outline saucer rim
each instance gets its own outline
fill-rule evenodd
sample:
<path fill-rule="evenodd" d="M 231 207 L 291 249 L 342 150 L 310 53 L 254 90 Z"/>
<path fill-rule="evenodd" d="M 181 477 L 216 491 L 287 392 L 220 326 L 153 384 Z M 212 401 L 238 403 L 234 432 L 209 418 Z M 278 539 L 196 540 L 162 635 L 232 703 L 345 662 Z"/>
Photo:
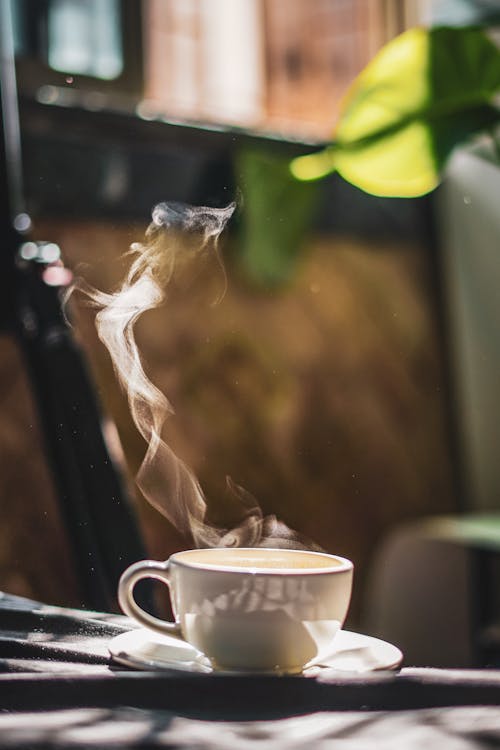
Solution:
<path fill-rule="evenodd" d="M 394 650 L 394 659 L 379 666 L 375 666 L 361 671 L 341 669 L 332 665 L 312 664 L 297 672 L 290 672 L 274 670 L 251 670 L 239 669 L 229 670 L 217 669 L 199 662 L 184 660 L 160 663 L 158 661 L 137 657 L 130 653 L 113 648 L 113 644 L 130 637 L 134 634 L 145 637 L 149 635 L 151 639 L 162 637 L 143 627 L 137 627 L 114 636 L 108 646 L 111 662 L 137 670 L 143 671 L 166 672 L 181 672 L 193 675 L 240 676 L 282 676 L 307 677 L 314 676 L 327 670 L 332 670 L 340 674 L 356 673 L 365 674 L 380 671 L 393 671 L 399 669 L 405 656 L 399 647 L 392 643 L 383 639 L 354 631 L 343 629 L 339 630 L 336 636 L 342 635 L 358 637 L 379 644 L 384 647 L 389 647 Z M 203 656 L 202 654 L 184 640 L 178 639 L 192 648 L 193 652 Z"/>

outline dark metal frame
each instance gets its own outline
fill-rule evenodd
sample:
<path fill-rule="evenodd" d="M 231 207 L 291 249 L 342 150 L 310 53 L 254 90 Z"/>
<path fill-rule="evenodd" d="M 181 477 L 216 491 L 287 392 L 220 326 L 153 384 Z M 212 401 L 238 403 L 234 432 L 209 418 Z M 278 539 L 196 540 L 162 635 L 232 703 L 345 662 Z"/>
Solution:
<path fill-rule="evenodd" d="M 116 589 L 119 576 L 127 565 L 146 555 L 124 484 L 108 451 L 102 430 L 102 417 L 82 354 L 76 344 L 64 314 L 61 296 L 67 284 L 68 274 L 60 273 L 60 283 L 49 282 L 46 272 L 54 261 L 46 260 L 39 244 L 30 243 L 41 252 L 34 252 L 29 259 L 23 258 L 22 250 L 31 221 L 24 209 L 20 135 L 10 13 L 7 2 L 0 2 L 0 95 L 0 234 L 4 248 L 2 263 L 2 287 L 0 291 L 0 325 L 3 332 L 15 337 L 23 354 L 39 414 L 49 463 L 52 468 L 63 517 L 70 540 L 83 601 L 86 606 L 100 610 L 116 609 Z M 59 263 L 55 268 L 64 271 Z"/>

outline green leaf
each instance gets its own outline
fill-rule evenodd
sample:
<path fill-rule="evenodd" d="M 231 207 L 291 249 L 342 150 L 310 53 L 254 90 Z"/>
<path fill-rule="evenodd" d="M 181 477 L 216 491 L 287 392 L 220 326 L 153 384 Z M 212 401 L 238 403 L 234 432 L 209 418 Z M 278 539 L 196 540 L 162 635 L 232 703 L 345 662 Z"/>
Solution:
<path fill-rule="evenodd" d="M 236 168 L 243 200 L 240 252 L 240 262 L 247 276 L 263 288 L 271 288 L 284 283 L 291 277 L 315 207 L 317 190 L 315 186 L 301 183 L 292 178 L 289 169 L 289 157 L 278 155 L 265 148 L 247 148 L 241 150 L 236 157 Z"/>
<path fill-rule="evenodd" d="M 448 28 L 421 29 L 411 29 L 393 40 L 381 50 L 355 81 L 344 99 L 333 145 L 322 152 L 295 159 L 291 166 L 292 172 L 300 180 L 317 179 L 336 169 L 345 179 L 372 194 L 384 196 L 416 196 L 429 192 L 438 184 L 441 172 L 453 148 L 475 133 L 490 128 L 499 122 L 500 114 L 494 103 L 494 98 L 500 88 L 500 52 L 484 31 L 478 27 Z"/>

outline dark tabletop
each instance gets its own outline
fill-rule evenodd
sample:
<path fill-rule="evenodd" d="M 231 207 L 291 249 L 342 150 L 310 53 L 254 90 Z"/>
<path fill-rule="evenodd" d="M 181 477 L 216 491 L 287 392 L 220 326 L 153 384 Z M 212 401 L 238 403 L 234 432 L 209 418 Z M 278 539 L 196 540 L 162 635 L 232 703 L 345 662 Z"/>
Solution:
<path fill-rule="evenodd" d="M 273 750 L 280 748 L 395 748 L 458 749 L 500 747 L 500 671 L 473 671 L 404 668 L 397 672 L 374 672 L 362 675 L 324 669 L 318 677 L 236 676 L 168 671 L 135 671 L 111 663 L 107 648 L 112 637 L 135 626 L 126 617 L 59 608 L 0 593 L 0 746 L 7 748 L 144 748 L 155 747 L 251 749 Z"/>

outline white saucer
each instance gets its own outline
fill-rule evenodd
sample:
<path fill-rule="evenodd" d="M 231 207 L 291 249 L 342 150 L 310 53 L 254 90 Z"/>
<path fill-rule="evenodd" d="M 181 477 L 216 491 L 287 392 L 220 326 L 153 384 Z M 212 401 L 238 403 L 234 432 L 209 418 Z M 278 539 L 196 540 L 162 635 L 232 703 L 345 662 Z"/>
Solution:
<path fill-rule="evenodd" d="M 205 656 L 183 640 L 166 635 L 160 635 L 141 628 L 118 635 L 112 639 L 108 647 L 113 660 L 123 665 L 142 670 L 178 670 L 192 672 L 211 673 L 216 671 Z M 321 664 L 312 663 L 305 668 L 303 674 L 307 676 L 316 675 L 325 668 L 358 673 L 397 668 L 403 660 L 402 652 L 395 646 L 380 639 L 348 631 L 340 630 L 332 642 L 331 650 L 321 660 Z M 223 674 L 243 673 L 231 671 Z"/>

